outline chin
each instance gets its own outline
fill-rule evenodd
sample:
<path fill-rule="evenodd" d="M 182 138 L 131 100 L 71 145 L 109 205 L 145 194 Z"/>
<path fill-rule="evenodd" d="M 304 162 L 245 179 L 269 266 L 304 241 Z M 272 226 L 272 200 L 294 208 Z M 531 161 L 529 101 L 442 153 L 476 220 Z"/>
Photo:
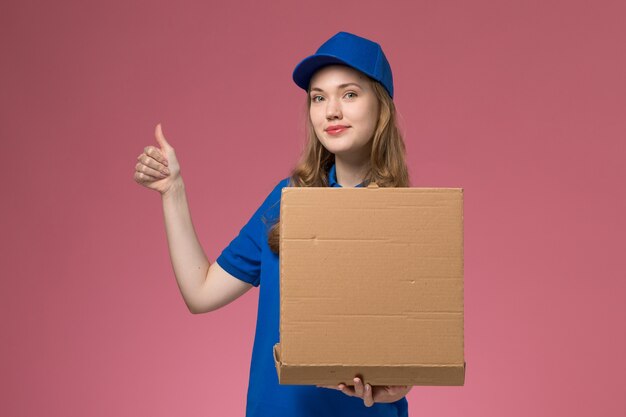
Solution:
<path fill-rule="evenodd" d="M 324 146 L 329 152 L 336 155 L 339 154 L 348 153 L 352 151 L 351 147 L 347 146 L 343 146 L 335 144 L 330 144 L 325 143 Z"/>
<path fill-rule="evenodd" d="M 353 146 L 353 144 L 350 140 L 345 138 L 341 138 L 325 137 L 323 141 L 321 141 L 324 147 L 331 152 L 339 151 L 338 152 L 350 150 Z"/>

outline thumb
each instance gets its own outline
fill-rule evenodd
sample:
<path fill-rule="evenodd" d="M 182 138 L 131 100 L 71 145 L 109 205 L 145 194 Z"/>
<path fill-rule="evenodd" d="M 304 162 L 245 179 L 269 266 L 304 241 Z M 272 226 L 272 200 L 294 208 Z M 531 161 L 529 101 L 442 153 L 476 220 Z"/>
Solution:
<path fill-rule="evenodd" d="M 172 147 L 170 145 L 167 141 L 164 135 L 163 134 L 161 125 L 160 123 L 156 125 L 155 131 L 155 135 L 157 142 L 161 148 L 162 149 L 164 150 Z"/>

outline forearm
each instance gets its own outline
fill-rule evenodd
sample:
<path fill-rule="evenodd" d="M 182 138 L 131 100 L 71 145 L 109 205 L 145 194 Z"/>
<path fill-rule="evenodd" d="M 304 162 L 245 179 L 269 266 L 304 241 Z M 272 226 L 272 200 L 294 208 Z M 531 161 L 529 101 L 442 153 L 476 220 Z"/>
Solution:
<path fill-rule="evenodd" d="M 171 189 L 162 196 L 162 200 L 167 238 L 170 256 L 177 283 L 185 302 L 190 310 L 194 310 L 195 300 L 200 289 L 206 278 L 210 264 L 201 246 L 194 229 L 189 208 L 184 184 L 181 177 L 180 182 L 173 185 Z"/>

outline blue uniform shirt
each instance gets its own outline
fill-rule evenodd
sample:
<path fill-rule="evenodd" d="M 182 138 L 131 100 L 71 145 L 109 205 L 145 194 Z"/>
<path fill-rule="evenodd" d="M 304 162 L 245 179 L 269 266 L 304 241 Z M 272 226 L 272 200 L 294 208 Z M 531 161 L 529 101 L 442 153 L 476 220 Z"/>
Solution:
<path fill-rule="evenodd" d="M 406 397 L 394 403 L 376 403 L 371 407 L 365 407 L 362 399 L 348 396 L 337 390 L 312 386 L 279 385 L 273 357 L 273 347 L 279 340 L 279 257 L 271 251 L 267 241 L 269 228 L 279 217 L 281 190 L 289 184 L 289 178 L 282 179 L 237 235 L 215 261 L 227 272 L 237 278 L 260 288 L 255 339 L 252 354 L 247 400 L 246 417 L 346 417 L 408 417 L 408 405 Z M 329 170 L 329 184 L 333 187 L 342 187 L 337 183 L 335 165 Z M 356 186 L 363 187 L 363 183 Z"/>

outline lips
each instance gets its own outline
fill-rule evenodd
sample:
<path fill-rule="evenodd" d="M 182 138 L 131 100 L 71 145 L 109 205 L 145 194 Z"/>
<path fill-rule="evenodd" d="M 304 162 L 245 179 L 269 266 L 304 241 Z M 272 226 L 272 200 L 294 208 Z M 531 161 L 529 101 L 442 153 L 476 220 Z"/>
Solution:
<path fill-rule="evenodd" d="M 330 126 L 324 130 L 330 134 L 337 134 L 342 132 L 349 128 L 349 126 L 337 125 L 333 125 L 335 126 Z"/>

